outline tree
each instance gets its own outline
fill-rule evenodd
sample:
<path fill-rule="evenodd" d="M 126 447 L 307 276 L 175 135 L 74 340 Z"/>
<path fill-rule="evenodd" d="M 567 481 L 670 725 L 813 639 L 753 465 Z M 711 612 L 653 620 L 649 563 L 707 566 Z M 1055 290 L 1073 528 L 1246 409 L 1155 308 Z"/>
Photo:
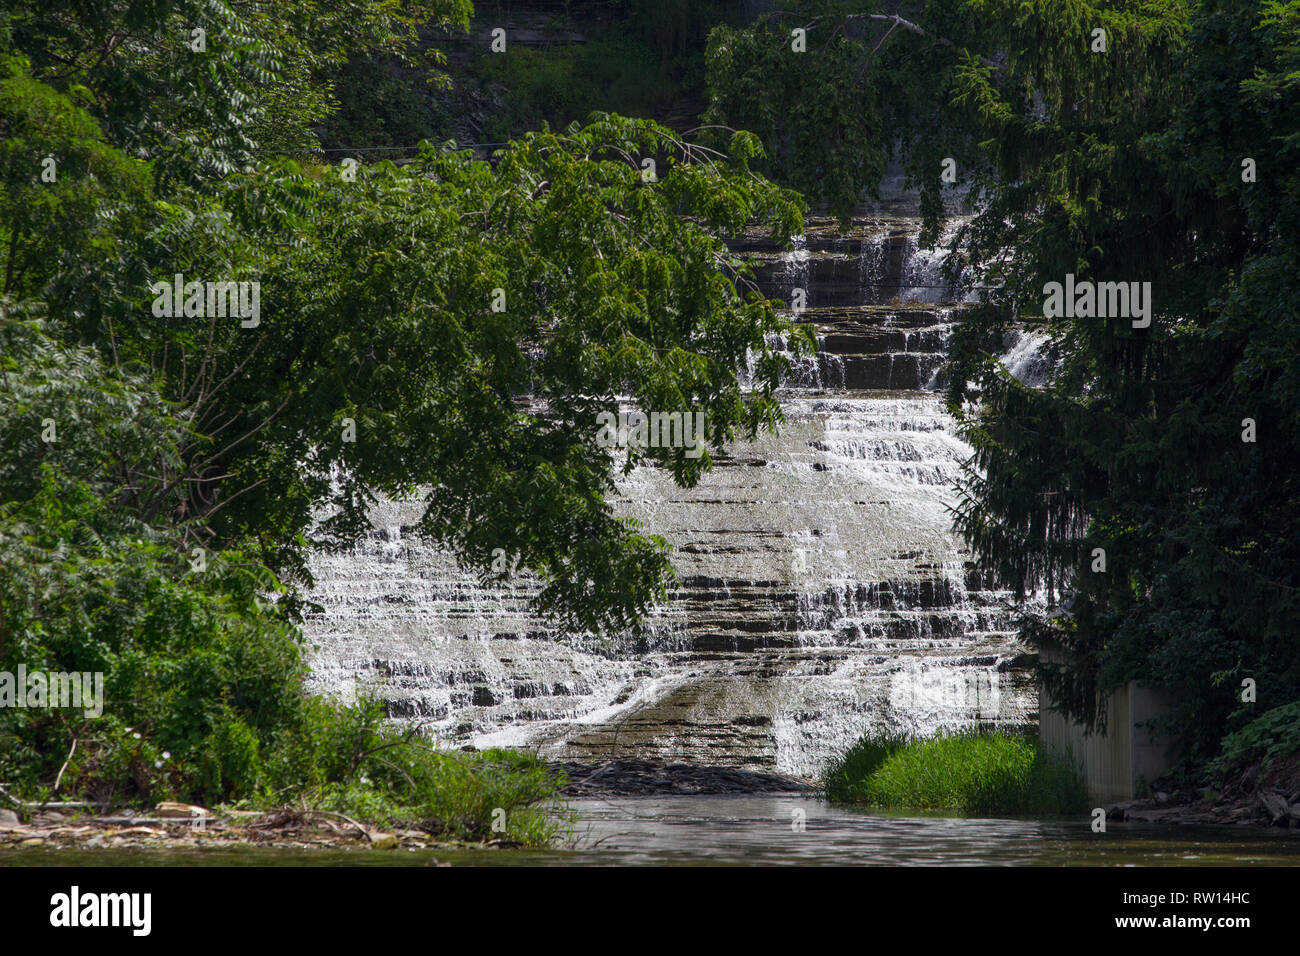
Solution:
<path fill-rule="evenodd" d="M 669 576 L 665 547 L 610 514 L 611 460 L 598 441 L 602 412 L 617 412 L 621 395 L 649 410 L 705 414 L 711 448 L 776 423 L 780 407 L 773 396 L 786 362 L 770 348 L 768 334 L 792 329 L 755 290 L 720 238 L 762 218 L 784 236 L 797 227 L 799 208 L 792 196 L 761 181 L 747 169 L 748 138 L 737 136 L 731 161 L 701 151 L 651 123 L 599 117 L 586 128 L 531 134 L 488 163 L 432 148 L 406 170 L 386 164 L 361 168 L 354 183 L 335 172 L 316 181 L 287 168 L 267 176 L 231 179 L 222 200 L 231 217 L 229 238 L 217 245 L 228 263 L 239 248 L 262 276 L 262 327 L 244 330 L 237 322 L 131 330 L 172 396 L 197 387 L 176 361 L 192 345 L 213 363 L 194 401 L 200 429 L 251 438 L 221 449 L 195 466 L 190 514 L 198 521 L 222 508 L 209 529 L 227 540 L 274 528 L 273 541 L 293 540 L 323 503 L 336 510 L 320 529 L 332 543 L 346 545 L 367 529 L 366 508 L 375 493 L 405 494 L 427 485 L 427 512 L 420 527 L 487 573 L 499 548 L 547 581 L 542 603 L 574 627 L 628 626 L 661 593 Z M 680 448 L 629 449 L 625 464 L 656 457 L 683 484 L 694 484 L 712 460 Z M 218 263 L 203 259 L 171 262 L 161 274 L 210 274 Z M 741 391 L 736 372 L 751 352 L 758 361 L 753 391 Z M 657 157 L 663 174 L 645 182 L 640 157 Z"/>
<path fill-rule="evenodd" d="M 625 396 L 651 411 L 705 414 L 712 448 L 778 421 L 774 390 L 786 363 L 767 343 L 792 328 L 758 292 L 723 240 L 758 219 L 784 237 L 799 227 L 800 202 L 751 171 L 760 154 L 751 136 L 734 135 L 727 154 L 682 140 L 652 123 L 596 115 L 588 127 L 531 134 L 487 164 L 453 149 L 428 149 L 412 167 L 304 168 L 281 158 L 243 169 L 240 149 L 221 150 L 227 161 L 188 166 L 190 176 L 162 176 L 133 198 L 135 218 L 119 222 L 111 183 L 85 204 L 102 236 L 74 279 L 55 264 L 27 277 L 24 294 L 47 301 L 53 327 L 126 369 L 142 369 L 189 423 L 176 463 L 159 462 L 160 483 L 133 482 L 133 507 L 146 522 L 165 522 L 212 547 L 253 547 L 270 569 L 305 582 L 306 533 L 321 507 L 333 512 L 321 527 L 323 540 L 342 547 L 367 530 L 366 507 L 376 493 L 403 494 L 427 486 L 429 507 L 420 529 L 454 546 L 487 576 L 498 548 L 544 577 L 542 607 L 575 628 L 625 627 L 662 595 L 671 576 L 664 543 L 613 517 L 606 499 L 613 486 L 608 453 L 597 442 L 602 419 Z M 174 154 L 136 129 L 116 139 L 122 115 L 112 114 L 97 138 L 89 128 L 77 132 L 138 178 L 139 169 L 114 150 L 140 149 L 154 172 L 171 168 Z M 46 69 L 65 46 L 81 50 L 71 70 L 109 41 L 103 30 L 50 40 L 51 25 L 33 13 L 20 31 Z M 181 85 L 170 109 L 228 118 L 242 137 L 260 113 L 257 101 L 237 123 L 226 90 Z M 712 460 L 680 449 L 629 449 L 625 464 L 656 457 L 683 483 L 695 483 Z M 256 290 L 260 315 L 214 315 L 204 305 L 213 283 Z M 15 256 L 37 261 L 42 239 L 15 229 L 6 237 Z M 13 215 L 42 186 L 15 165 Z M 106 55 L 115 83 L 135 82 L 140 64 Z M 53 102 L 71 97 L 28 76 L 21 82 Z M 66 141 L 22 146 L 24 164 L 42 150 L 72 151 Z M 736 373 L 753 356 L 754 389 L 741 390 Z M 245 51 L 230 49 L 228 67 L 237 73 Z M 94 117 L 65 105 L 84 127 Z M 172 300 L 175 276 L 186 290 Z M 139 22 L 145 34 L 164 24 Z"/>
<path fill-rule="evenodd" d="M 252 169 L 263 151 L 309 152 L 320 147 L 315 130 L 338 107 L 330 78 L 351 58 L 368 55 L 411 56 L 421 26 L 466 29 L 471 9 L 469 0 L 55 0 L 19 0 L 0 16 L 0 33 L 30 60 L 33 76 L 62 93 L 72 93 L 100 121 L 111 141 L 131 155 L 153 159 L 159 181 L 176 178 L 195 186 L 233 171 Z M 436 73 L 441 60 L 433 52 L 417 57 L 420 65 Z"/>
<path fill-rule="evenodd" d="M 846 225 L 864 195 L 879 196 L 878 185 L 892 156 L 900 158 L 911 183 L 920 187 L 928 242 L 942 214 L 940 171 L 944 159 L 952 158 L 966 177 L 988 168 L 988 158 L 977 148 L 972 117 L 952 107 L 963 62 L 980 63 L 968 49 L 994 43 L 991 27 L 968 5 L 940 2 L 865 4 L 848 0 L 797 0 L 745 27 L 718 26 L 711 34 L 707 56 L 709 107 L 704 122 L 754 131 L 767 147 L 766 173 L 828 209 Z"/>
<path fill-rule="evenodd" d="M 1064 646 L 1071 662 L 1045 669 L 1050 693 L 1089 724 L 1099 720 L 1095 697 L 1136 678 L 1172 691 L 1180 704 L 1165 730 L 1181 740 L 1194 763 L 1216 752 L 1219 739 L 1253 713 L 1239 693 L 1243 677 L 1257 679 L 1274 705 L 1300 697 L 1300 655 L 1290 637 L 1296 624 L 1293 530 L 1300 521 L 1289 460 L 1296 454 L 1296 394 L 1278 380 L 1278 366 L 1265 358 L 1300 329 L 1292 306 L 1297 248 L 1287 236 L 1294 214 L 1294 86 L 1285 82 L 1297 27 L 1293 10 L 1208 3 L 1187 14 L 1173 7 L 1122 62 L 1124 83 L 1110 77 L 1110 99 L 1089 95 L 1086 110 L 1047 100 L 1050 132 L 1060 147 L 1016 168 L 1020 203 L 992 203 L 990 214 L 1017 226 L 987 231 L 998 243 L 972 244 L 971 260 L 1016 247 L 1020 265 L 1005 270 L 1004 310 L 986 310 L 964 335 L 983 336 L 1004 327 L 1017 304 L 1033 312 L 1035 285 L 1064 274 L 1152 283 L 1155 314 L 1150 329 L 1135 329 L 1128 319 L 1078 319 L 1058 324 L 1053 346 L 1062 364 L 1051 388 L 1033 391 L 984 364 L 982 411 L 968 431 L 978 449 L 958 523 L 983 560 L 1019 591 L 1036 586 L 1072 596 L 1070 614 L 1030 622 L 1026 633 L 1038 643 Z M 1263 152 L 1266 187 L 1245 181 L 1242 159 Z M 1267 445 L 1242 440 L 1246 418 L 1268 434 Z M 1111 33 L 1116 45 L 1135 43 L 1131 30 Z M 955 373 L 954 400 L 968 376 Z"/>

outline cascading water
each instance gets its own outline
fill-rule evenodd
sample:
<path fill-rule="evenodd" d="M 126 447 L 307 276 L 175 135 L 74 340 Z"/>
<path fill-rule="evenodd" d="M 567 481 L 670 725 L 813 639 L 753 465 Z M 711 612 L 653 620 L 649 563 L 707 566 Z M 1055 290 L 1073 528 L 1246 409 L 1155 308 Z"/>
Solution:
<path fill-rule="evenodd" d="M 1036 388 L 1043 386 L 1049 381 L 1056 367 L 1056 362 L 1046 349 L 1051 339 L 1046 333 L 1030 331 L 1014 332 L 1014 339 L 1005 353 L 998 358 L 1010 374 L 1023 383 Z"/>
<path fill-rule="evenodd" d="M 363 689 L 385 700 L 393 717 L 420 717 L 448 743 L 529 745 L 556 759 L 596 760 L 636 756 L 814 774 L 836 753 L 869 728 L 921 733 L 977 725 L 1013 726 L 1033 721 L 1036 698 L 1002 593 L 988 589 L 971 567 L 951 527 L 952 483 L 969 451 L 935 393 L 950 331 L 961 309 L 939 273 L 941 255 L 917 252 L 914 215 L 858 219 L 847 239 L 816 219 L 793 251 L 779 252 L 756 236 L 738 242 L 767 294 L 789 302 L 796 287 L 807 295 L 799 319 L 814 324 L 822 354 L 795 369 L 787 384 L 781 432 L 732 447 L 694 489 L 680 489 L 660 470 L 643 466 L 621 482 L 618 510 L 671 541 L 681 585 L 641 632 L 609 640 L 555 633 L 527 610 L 534 587 L 525 579 L 484 589 L 448 555 L 403 532 L 415 522 L 419 503 L 382 503 L 372 518 L 377 531 L 352 553 L 317 557 L 315 600 L 326 609 L 308 622 L 318 689 L 347 696 Z"/>

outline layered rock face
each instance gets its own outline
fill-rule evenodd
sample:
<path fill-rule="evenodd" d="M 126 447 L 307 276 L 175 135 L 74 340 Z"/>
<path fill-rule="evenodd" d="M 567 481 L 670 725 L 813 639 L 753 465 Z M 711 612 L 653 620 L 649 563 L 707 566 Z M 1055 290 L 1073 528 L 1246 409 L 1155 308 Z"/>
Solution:
<path fill-rule="evenodd" d="M 1033 722 L 1037 701 L 1002 593 L 991 590 L 976 576 L 950 527 L 954 480 L 969 451 L 936 393 L 949 330 L 961 318 L 961 295 L 938 275 L 941 253 L 916 249 L 919 225 L 904 201 L 867 211 L 846 237 L 816 219 L 794 251 L 780 251 L 754 237 L 736 244 L 752 260 L 765 293 L 788 302 L 803 288 L 806 307 L 799 320 L 814 323 L 822 352 L 795 371 L 783 402 L 787 420 L 778 433 L 732 447 L 695 489 L 680 489 L 658 469 L 641 468 L 622 483 L 619 510 L 671 541 L 681 585 L 641 633 L 603 640 L 556 633 L 528 612 L 529 581 L 484 590 L 448 556 L 407 535 L 419 504 L 394 502 L 376 508 L 374 536 L 350 554 L 318 557 L 316 599 L 326 610 L 308 623 L 319 690 L 347 695 L 363 689 L 384 699 L 393 718 L 421 717 L 447 743 L 528 745 L 560 761 L 648 759 L 813 775 L 858 735 L 873 728 L 919 732 L 983 725 L 1009 727 Z"/>

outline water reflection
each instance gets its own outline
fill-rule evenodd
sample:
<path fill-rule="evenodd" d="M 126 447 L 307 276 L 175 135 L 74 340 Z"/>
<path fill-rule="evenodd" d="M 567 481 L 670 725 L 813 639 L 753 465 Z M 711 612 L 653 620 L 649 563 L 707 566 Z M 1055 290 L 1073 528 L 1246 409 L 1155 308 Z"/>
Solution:
<path fill-rule="evenodd" d="M 853 811 L 817 799 L 791 796 L 700 796 L 672 797 L 587 798 L 570 801 L 580 818 L 577 848 L 548 851 L 488 850 L 285 850 L 245 847 L 174 850 L 96 850 L 62 849 L 8 850 L 0 855 L 0 865 L 128 866 L 195 865 L 221 866 L 426 865 L 435 860 L 463 866 L 768 865 L 968 866 L 972 865 L 1203 866 L 1300 866 L 1300 836 L 1245 828 L 1111 824 L 1106 834 L 1093 834 L 1087 820 L 973 819 L 948 816 Z"/>
<path fill-rule="evenodd" d="M 207 847 L 199 849 L 11 849 L 0 854 L 0 866 L 425 866 L 436 860 L 458 866 L 630 866 L 663 865 L 810 866 L 1300 866 L 1300 834 L 1233 827 L 1130 825 L 1114 822 L 1104 834 L 1093 833 L 1086 817 L 1073 822 L 1038 819 L 974 819 L 933 814 L 862 812 L 799 796 L 674 796 L 571 800 L 579 818 L 576 848 L 550 851 L 503 851 L 499 849 L 429 849 L 387 852 L 358 849 L 274 849 L 255 847 Z"/>
<path fill-rule="evenodd" d="M 1218 828 L 1111 824 L 1105 834 L 1093 834 L 1087 818 L 1071 821 L 1020 819 L 973 819 L 949 816 L 857 811 L 833 806 L 814 798 L 774 796 L 751 797 L 705 796 L 574 801 L 583 821 L 587 849 L 577 854 L 583 863 L 638 864 L 707 863 L 761 865 L 1182 865 L 1300 865 L 1300 840 L 1286 834 Z"/>

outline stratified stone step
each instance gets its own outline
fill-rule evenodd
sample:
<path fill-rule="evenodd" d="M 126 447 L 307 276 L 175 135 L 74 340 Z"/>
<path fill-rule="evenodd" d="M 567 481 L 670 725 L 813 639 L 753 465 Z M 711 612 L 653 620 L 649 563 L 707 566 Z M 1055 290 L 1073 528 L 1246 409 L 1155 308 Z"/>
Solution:
<path fill-rule="evenodd" d="M 1035 690 L 1005 594 L 976 570 L 951 525 L 955 484 L 972 449 L 963 441 L 939 396 L 948 341 L 963 315 L 962 295 L 940 274 L 944 250 L 921 251 L 915 210 L 901 200 L 883 203 L 841 235 L 832 221 L 814 216 L 797 247 L 783 251 L 758 234 L 740 237 L 732 246 L 754 264 L 762 289 L 788 303 L 797 288 L 806 298 L 796 320 L 812 327 L 821 352 L 796 364 L 783 392 L 781 431 L 716 452 L 713 468 L 695 488 L 679 489 L 663 471 L 645 466 L 620 479 L 616 511 L 670 542 L 680 585 L 638 632 L 601 637 L 560 632 L 532 613 L 539 583 L 521 574 L 504 585 L 484 586 L 449 554 L 410 534 L 422 514 L 420 501 L 379 501 L 372 513 L 375 534 L 349 553 L 317 555 L 312 566 L 323 611 L 307 620 L 315 687 L 326 694 L 377 696 L 393 719 L 419 719 L 445 744 L 526 745 L 593 776 L 616 760 L 636 786 L 692 787 L 691 774 L 670 765 L 813 777 L 836 752 L 870 729 L 920 733 L 974 726 L 1020 727 L 1034 720 Z M 629 760 L 652 761 L 644 771 L 627 769 Z"/>

